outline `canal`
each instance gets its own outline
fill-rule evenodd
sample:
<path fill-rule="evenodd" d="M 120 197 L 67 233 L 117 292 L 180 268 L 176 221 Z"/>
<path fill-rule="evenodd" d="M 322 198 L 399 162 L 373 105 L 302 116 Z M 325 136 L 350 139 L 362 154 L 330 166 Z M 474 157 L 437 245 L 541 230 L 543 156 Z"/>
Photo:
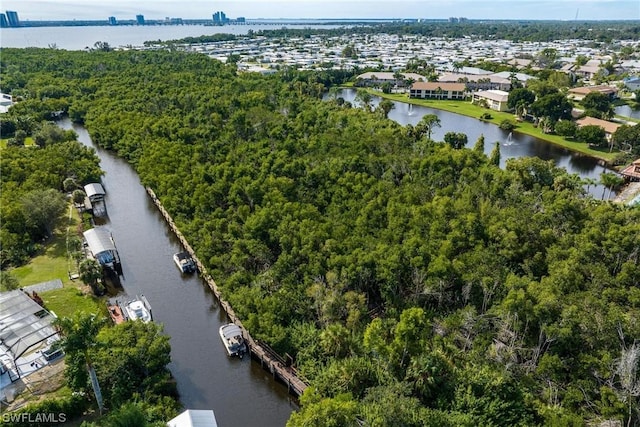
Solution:
<path fill-rule="evenodd" d="M 127 162 L 95 145 L 84 127 L 75 125 L 66 119 L 59 123 L 65 129 L 75 129 L 81 142 L 96 149 L 105 173 L 103 181 L 107 194 L 106 202 L 108 213 L 107 227 L 111 230 L 123 263 L 123 288 L 126 295 L 144 294 L 152 305 L 154 320 L 164 325 L 164 330 L 171 338 L 172 351 L 170 369 L 176 379 L 183 406 L 190 409 L 214 409 L 220 426 L 283 426 L 296 406 L 285 386 L 273 380 L 270 374 L 248 358 L 241 360 L 228 358 L 218 336 L 218 327 L 228 320 L 210 289 L 196 276 L 182 276 L 172 261 L 172 254 L 181 251 L 179 243 L 141 185 L 138 176 Z M 402 125 L 417 124 L 425 114 L 437 114 L 442 126 L 433 130 L 433 139 L 442 141 L 446 132 L 453 131 L 466 133 L 471 147 L 482 133 L 485 138 L 485 150 L 488 155 L 496 142 L 500 142 L 502 167 L 509 158 L 536 156 L 546 160 L 550 159 L 569 172 L 598 181 L 601 173 L 608 171 L 593 158 L 581 156 L 531 136 L 502 131 L 495 125 L 447 112 L 398 102 L 394 102 L 395 107 L 388 116 Z M 355 104 L 355 90 L 344 90 L 338 95 Z M 591 186 L 593 197 L 600 198 L 603 193 L 601 185 Z M 374 97 L 374 107 L 380 101 L 380 97 Z"/>
<path fill-rule="evenodd" d="M 285 386 L 273 380 L 270 374 L 249 358 L 229 359 L 218 335 L 218 327 L 227 321 L 212 292 L 197 276 L 182 276 L 171 258 L 174 253 L 181 251 L 179 243 L 141 185 L 137 174 L 127 162 L 94 145 L 86 129 L 65 119 L 59 124 L 66 129 L 75 129 L 82 144 L 95 148 L 101 160 L 101 167 L 105 172 L 103 183 L 107 193 L 106 202 L 108 217 L 106 226 L 112 233 L 122 261 L 124 293 L 129 296 L 144 294 L 151 305 L 154 320 L 164 325 L 164 330 L 171 338 L 171 363 L 169 367 L 176 380 L 182 404 L 188 409 L 213 409 L 220 427 L 245 426 L 284 426 L 296 404 L 288 394 Z"/>
<path fill-rule="evenodd" d="M 512 132 L 504 131 L 494 124 L 484 122 L 474 118 L 425 107 L 393 101 L 394 107 L 387 117 L 403 125 L 416 125 L 425 114 L 436 114 L 441 122 L 441 127 L 433 128 L 432 139 L 438 141 L 444 140 L 444 135 L 448 132 L 461 132 L 466 134 L 468 138 L 468 147 L 472 147 L 481 134 L 485 136 L 485 153 L 488 155 L 494 147 L 496 141 L 500 143 L 501 165 L 504 169 L 507 159 L 536 156 L 545 160 L 553 160 L 557 166 L 565 168 L 569 172 L 598 182 L 602 173 L 612 171 L 600 165 L 596 159 L 575 153 L 550 143 L 531 136 Z M 338 92 L 339 96 L 355 105 L 359 104 L 355 99 L 357 92 L 353 89 L 345 89 Z M 603 187 L 598 184 L 589 186 L 589 190 L 594 198 L 600 199 L 603 193 Z M 374 95 L 372 104 L 374 108 L 380 102 L 381 98 Z M 614 197 L 615 193 L 610 196 Z"/>

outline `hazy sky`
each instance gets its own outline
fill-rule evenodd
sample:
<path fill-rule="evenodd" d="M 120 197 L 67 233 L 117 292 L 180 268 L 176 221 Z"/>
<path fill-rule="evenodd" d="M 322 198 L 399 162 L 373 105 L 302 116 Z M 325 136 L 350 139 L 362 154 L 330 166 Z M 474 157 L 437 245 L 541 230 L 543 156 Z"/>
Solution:
<path fill-rule="evenodd" d="M 576 18 L 583 20 L 640 19 L 640 0 L 416 0 L 412 1 L 378 0 L 281 0 L 277 1 L 263 0 L 203 1 L 173 0 L 2 0 L 2 9 L 17 11 L 21 20 L 105 19 L 109 16 L 114 16 L 118 19 L 134 19 L 136 14 L 142 14 L 148 19 L 162 19 L 166 17 L 197 18 L 210 18 L 213 12 L 220 10 L 225 12 L 230 19 L 240 16 L 248 18 L 446 18 L 452 16 L 491 19 L 539 19 L 572 20 Z"/>

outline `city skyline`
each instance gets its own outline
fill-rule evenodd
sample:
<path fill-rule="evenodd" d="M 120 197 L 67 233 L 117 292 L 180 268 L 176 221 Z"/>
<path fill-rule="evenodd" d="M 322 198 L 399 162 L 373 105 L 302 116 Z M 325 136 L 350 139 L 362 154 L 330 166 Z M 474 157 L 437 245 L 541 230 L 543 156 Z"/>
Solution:
<path fill-rule="evenodd" d="M 100 20 L 112 16 L 120 20 L 134 20 L 137 15 L 144 15 L 146 19 L 163 19 L 167 17 L 177 17 L 187 19 L 201 19 L 211 17 L 215 11 L 224 11 L 229 18 L 243 16 L 252 19 L 291 19 L 408 18 L 445 19 L 452 16 L 462 16 L 472 19 L 590 20 L 625 20 L 640 19 L 640 2 L 635 0 L 494 0 L 489 3 L 472 0 L 415 0 L 411 1 L 357 0 L 342 1 L 338 0 L 282 0 L 278 1 L 260 0 L 209 1 L 199 0 L 189 2 L 189 7 L 185 9 L 185 4 L 174 0 L 140 0 L 134 4 L 127 0 L 112 0 L 108 3 L 87 5 L 86 0 L 4 0 L 1 8 L 18 12 L 21 21 L 60 20 Z"/>

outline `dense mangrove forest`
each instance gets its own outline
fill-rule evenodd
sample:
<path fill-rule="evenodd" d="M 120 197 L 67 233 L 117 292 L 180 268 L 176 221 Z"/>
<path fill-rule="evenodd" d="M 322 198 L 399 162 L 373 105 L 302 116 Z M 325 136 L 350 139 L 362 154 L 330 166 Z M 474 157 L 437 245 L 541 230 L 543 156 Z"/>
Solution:
<path fill-rule="evenodd" d="M 587 194 L 579 178 L 535 157 L 508 161 L 505 169 L 498 168 L 499 150 L 485 157 L 482 137 L 473 149 L 430 139 L 428 126 L 403 126 L 386 119 L 385 111 L 358 109 L 339 99 L 321 100 L 333 76 L 287 70 L 271 76 L 236 72 L 234 64 L 223 64 L 201 55 L 165 51 L 71 52 L 49 49 L 1 50 L 2 90 L 21 100 L 2 120 L 6 129 L 29 134 L 28 116 L 36 122 L 49 119 L 52 111 L 62 111 L 88 128 L 94 141 L 128 160 L 163 202 L 252 335 L 292 358 L 310 386 L 301 399 L 302 408 L 291 417 L 288 425 L 375 426 L 580 426 L 592 421 L 615 420 L 640 424 L 640 288 L 640 210 L 597 200 Z"/>

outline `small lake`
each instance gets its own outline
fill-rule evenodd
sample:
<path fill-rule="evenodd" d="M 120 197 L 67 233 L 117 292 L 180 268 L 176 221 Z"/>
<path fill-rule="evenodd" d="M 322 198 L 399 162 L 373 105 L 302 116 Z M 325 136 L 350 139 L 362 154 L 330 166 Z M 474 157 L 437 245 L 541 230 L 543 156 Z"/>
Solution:
<path fill-rule="evenodd" d="M 615 108 L 615 114 L 632 118 L 639 119 L 640 119 L 640 109 L 633 109 L 628 105 L 623 105 Z"/>
<path fill-rule="evenodd" d="M 577 174 L 583 178 L 589 178 L 598 181 L 602 173 L 612 171 L 599 164 L 597 159 L 576 153 L 537 138 L 515 132 L 504 131 L 494 124 L 484 122 L 474 118 L 460 115 L 445 111 L 394 101 L 394 107 L 389 114 L 389 118 L 403 125 L 416 125 L 425 114 L 436 114 L 441 122 L 441 127 L 433 129 L 432 138 L 437 141 L 442 141 L 446 132 L 461 132 L 466 134 L 468 138 L 467 147 L 471 148 L 482 134 L 485 138 L 485 153 L 489 155 L 496 142 L 500 142 L 501 162 L 500 166 L 504 168 L 507 159 L 536 156 L 544 160 L 553 160 L 557 166 L 565 168 L 569 173 Z M 355 97 L 357 92 L 353 89 L 344 89 L 337 95 L 356 105 Z M 603 193 L 603 186 L 598 185 L 590 187 L 590 191 L 594 198 L 601 198 Z M 382 98 L 374 97 L 372 105 L 376 106 Z"/>

